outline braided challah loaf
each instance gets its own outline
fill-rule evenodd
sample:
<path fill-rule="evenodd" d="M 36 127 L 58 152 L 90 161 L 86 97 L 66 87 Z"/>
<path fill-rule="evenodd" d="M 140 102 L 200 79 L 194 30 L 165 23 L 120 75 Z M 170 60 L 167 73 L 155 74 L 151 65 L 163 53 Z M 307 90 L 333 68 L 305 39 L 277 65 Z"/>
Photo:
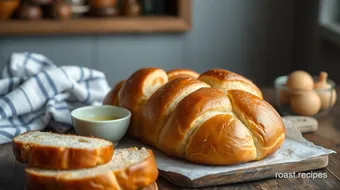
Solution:
<path fill-rule="evenodd" d="M 282 119 L 275 109 L 263 99 L 263 95 L 256 85 L 244 77 L 233 72 L 221 69 L 215 69 L 199 74 L 190 70 L 178 69 L 167 72 L 158 68 L 144 68 L 135 72 L 126 80 L 120 81 L 106 97 L 103 103 L 125 107 L 133 113 L 128 133 L 149 145 L 157 148 L 167 155 L 173 157 L 184 158 L 194 163 L 214 165 L 223 165 L 240 163 L 262 159 L 274 153 L 282 144 L 285 138 L 285 129 Z"/>

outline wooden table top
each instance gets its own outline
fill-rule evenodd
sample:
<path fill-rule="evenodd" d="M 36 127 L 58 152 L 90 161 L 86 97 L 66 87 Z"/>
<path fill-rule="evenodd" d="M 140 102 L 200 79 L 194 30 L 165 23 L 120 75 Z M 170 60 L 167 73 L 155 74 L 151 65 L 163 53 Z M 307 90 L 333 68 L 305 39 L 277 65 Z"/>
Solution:
<path fill-rule="evenodd" d="M 269 179 L 246 183 L 235 184 L 218 187 L 202 188 L 202 190 L 249 189 L 326 189 L 340 189 L 340 154 L 331 154 L 329 157 L 329 163 L 327 167 L 313 172 L 316 173 L 327 173 L 327 178 L 315 178 L 317 179 L 305 178 Z M 338 101 L 334 107 L 330 111 L 327 115 L 317 118 L 319 123 L 319 127 L 317 131 L 310 133 L 302 135 L 307 139 L 314 143 L 314 144 L 340 152 L 340 101 Z M 0 145 L 0 190 L 23 190 L 24 186 L 24 165 L 19 163 L 16 161 L 12 152 L 12 143 Z M 173 190 L 180 189 L 184 190 L 187 188 L 180 188 L 173 185 L 160 177 L 157 181 L 160 190 Z M 265 98 L 268 102 L 273 103 L 275 98 L 274 89 L 262 89 Z M 337 89 L 337 94 L 340 94 L 340 88 Z"/>

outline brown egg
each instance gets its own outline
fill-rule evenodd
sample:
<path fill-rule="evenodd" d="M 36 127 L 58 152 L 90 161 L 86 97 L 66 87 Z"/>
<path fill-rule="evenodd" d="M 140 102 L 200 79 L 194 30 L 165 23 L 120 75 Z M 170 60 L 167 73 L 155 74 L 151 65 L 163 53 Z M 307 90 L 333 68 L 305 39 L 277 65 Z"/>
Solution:
<path fill-rule="evenodd" d="M 312 90 L 314 86 L 314 81 L 311 75 L 304 71 L 298 70 L 289 74 L 286 84 L 287 87 L 291 89 L 309 90 Z"/>
<path fill-rule="evenodd" d="M 299 93 L 295 93 L 292 97 L 291 95 L 291 104 L 290 106 L 292 111 L 300 115 L 307 116 L 312 116 L 318 113 L 321 107 L 321 101 L 319 97 L 316 92 L 312 90 L 313 91 L 300 91 Z"/>
<path fill-rule="evenodd" d="M 319 91 L 317 91 L 319 98 L 320 96 L 321 104 L 321 109 L 326 109 L 331 107 L 335 104 L 337 97 L 336 91 L 331 89 L 332 87 L 332 85 L 327 82 L 328 74 L 328 73 L 323 71 L 321 72 L 320 73 L 319 80 L 315 83 L 314 88 L 315 89 Z"/>

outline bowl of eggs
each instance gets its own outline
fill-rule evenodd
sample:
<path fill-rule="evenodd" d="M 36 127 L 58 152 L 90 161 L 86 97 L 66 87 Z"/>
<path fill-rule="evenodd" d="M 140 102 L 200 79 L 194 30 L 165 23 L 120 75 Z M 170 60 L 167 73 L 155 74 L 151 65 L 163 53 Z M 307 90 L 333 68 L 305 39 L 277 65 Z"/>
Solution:
<path fill-rule="evenodd" d="M 288 75 L 278 77 L 274 82 L 274 86 L 276 90 L 276 105 L 279 112 L 283 115 L 317 116 L 323 115 L 329 111 L 334 105 L 337 99 L 337 96 L 335 88 L 335 84 L 332 80 L 328 79 L 328 73 L 324 71 L 320 72 L 319 76 L 313 76 L 307 72 L 302 70 L 298 70 L 293 72 Z"/>

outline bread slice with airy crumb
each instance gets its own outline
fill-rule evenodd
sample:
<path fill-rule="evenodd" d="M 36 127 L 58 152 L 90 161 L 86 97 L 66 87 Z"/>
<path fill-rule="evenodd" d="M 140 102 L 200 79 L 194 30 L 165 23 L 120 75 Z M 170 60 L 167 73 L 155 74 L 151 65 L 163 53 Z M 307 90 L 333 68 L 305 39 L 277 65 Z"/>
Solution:
<path fill-rule="evenodd" d="M 59 134 L 50 132 L 30 131 L 17 136 L 13 140 L 13 151 L 16 158 L 19 162 L 28 164 L 29 167 L 38 167 L 50 169 L 57 169 L 61 170 L 68 169 L 73 169 L 88 168 L 107 163 L 111 160 L 114 150 L 113 142 L 97 138 L 72 135 Z"/>
<path fill-rule="evenodd" d="M 53 170 L 37 168 L 26 168 L 26 190 L 46 190 L 50 189 L 57 190 L 131 190 L 143 189 L 143 188 L 153 184 L 156 180 L 158 176 L 158 171 L 153 153 L 150 149 L 143 148 L 139 149 L 134 147 L 133 148 L 121 149 L 116 149 L 112 159 L 109 163 L 91 168 L 87 169 L 69 170 Z"/>

